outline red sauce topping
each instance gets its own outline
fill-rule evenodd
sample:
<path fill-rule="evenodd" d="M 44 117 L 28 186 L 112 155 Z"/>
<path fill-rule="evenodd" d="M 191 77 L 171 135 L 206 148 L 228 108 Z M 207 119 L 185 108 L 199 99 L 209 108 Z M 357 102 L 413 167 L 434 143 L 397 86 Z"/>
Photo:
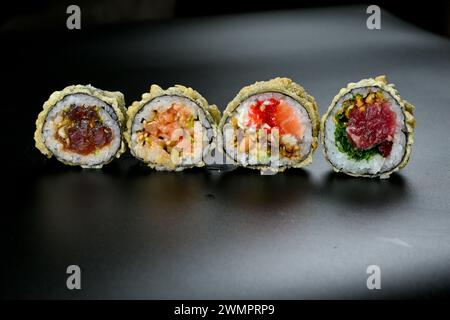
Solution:
<path fill-rule="evenodd" d="M 280 103 L 277 99 L 271 98 L 267 100 L 258 100 L 251 105 L 249 109 L 248 114 L 250 120 L 248 125 L 255 125 L 259 129 L 263 124 L 267 124 L 270 128 L 277 127 L 277 117 L 278 107 Z M 267 130 L 270 132 L 270 129 Z"/>
<path fill-rule="evenodd" d="M 257 129 L 261 128 L 265 123 L 269 128 L 265 128 L 266 132 L 270 133 L 272 128 L 278 128 L 280 135 L 291 134 L 300 139 L 303 137 L 303 129 L 298 118 L 295 114 L 293 108 L 284 101 L 281 101 L 274 98 L 272 98 L 265 100 L 257 100 L 249 107 L 248 114 L 249 120 L 247 125 L 255 125 Z"/>
<path fill-rule="evenodd" d="M 352 108 L 350 112 L 346 130 L 350 141 L 354 146 L 360 149 L 368 149 L 374 147 L 375 145 L 379 145 L 379 150 L 384 157 L 388 156 L 390 154 L 392 147 L 392 143 L 396 126 L 396 115 L 391 109 L 389 104 L 385 101 L 377 101 L 372 104 L 366 105 L 361 109 L 357 107 Z"/>
<path fill-rule="evenodd" d="M 110 128 L 103 125 L 95 106 L 78 106 L 72 105 L 69 111 L 65 112 L 64 116 L 70 123 L 64 128 L 68 141 L 57 134 L 57 138 L 64 144 L 64 148 L 82 155 L 87 155 L 109 144 L 112 140 L 112 132 Z"/>

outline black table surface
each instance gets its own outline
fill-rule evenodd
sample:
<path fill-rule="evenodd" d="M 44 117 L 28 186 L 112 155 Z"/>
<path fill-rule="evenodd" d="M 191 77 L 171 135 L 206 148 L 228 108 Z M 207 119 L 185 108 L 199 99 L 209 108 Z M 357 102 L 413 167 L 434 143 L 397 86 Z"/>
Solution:
<path fill-rule="evenodd" d="M 431 297 L 448 295 L 450 288 L 450 199 L 449 195 L 450 41 L 403 22 L 383 11 L 380 30 L 367 30 L 365 6 L 272 12 L 145 23 L 97 28 L 83 25 L 80 31 L 65 31 L 65 16 L 58 31 L 2 32 L 2 151 L 3 164 L 2 219 L 2 298 L 158 298 L 162 299 L 359 298 Z M 194 87 L 222 110 L 243 85 L 280 76 L 287 76 L 304 86 L 316 99 L 322 115 L 340 88 L 351 82 L 385 73 L 404 97 L 416 106 L 416 137 L 411 161 L 407 167 L 387 180 L 372 180 L 353 178 L 334 173 L 325 161 L 320 146 L 311 166 L 272 176 L 260 176 L 258 172 L 242 169 L 228 170 L 196 169 L 178 173 L 156 172 L 142 166 L 128 154 L 101 170 L 93 171 L 67 167 L 54 160 L 46 160 L 33 146 L 34 119 L 51 92 L 72 84 L 92 84 L 103 89 L 123 91 L 129 105 L 154 83 L 167 87 L 178 83 Z M 82 273 L 82 290 L 66 289 L 66 267 L 73 264 L 80 266 Z M 368 265 L 378 265 L 381 270 L 381 290 L 367 290 Z"/>

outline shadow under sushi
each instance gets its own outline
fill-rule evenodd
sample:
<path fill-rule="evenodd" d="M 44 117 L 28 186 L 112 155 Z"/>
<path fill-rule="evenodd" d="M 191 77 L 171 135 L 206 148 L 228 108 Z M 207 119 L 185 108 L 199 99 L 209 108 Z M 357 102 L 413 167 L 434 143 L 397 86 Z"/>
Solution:
<path fill-rule="evenodd" d="M 142 163 L 137 163 L 129 168 L 126 177 L 127 188 L 126 192 L 137 201 L 143 203 L 147 203 L 155 209 L 160 208 L 171 208 L 178 211 L 191 206 L 197 201 L 206 199 L 208 195 L 215 195 L 215 190 L 214 173 L 204 168 L 192 168 L 177 172 L 165 171 L 157 171 L 148 167 Z"/>
<path fill-rule="evenodd" d="M 330 172 L 326 175 L 321 191 L 325 196 L 336 202 L 358 207 L 371 208 L 393 205 L 395 203 L 399 203 L 407 201 L 410 196 L 407 180 L 400 174 L 394 172 L 388 179 L 370 178 L 361 178 L 349 176 L 342 173 Z"/>
<path fill-rule="evenodd" d="M 271 210 L 275 212 L 295 202 L 299 203 L 299 200 L 314 191 L 315 187 L 311 180 L 309 172 L 302 169 L 291 169 L 284 172 L 273 175 L 261 176 L 259 170 L 255 170 L 239 167 L 234 170 L 223 172 L 220 177 L 218 183 L 218 188 L 222 199 L 227 202 L 230 206 L 242 206 L 252 208 L 263 208 Z"/>

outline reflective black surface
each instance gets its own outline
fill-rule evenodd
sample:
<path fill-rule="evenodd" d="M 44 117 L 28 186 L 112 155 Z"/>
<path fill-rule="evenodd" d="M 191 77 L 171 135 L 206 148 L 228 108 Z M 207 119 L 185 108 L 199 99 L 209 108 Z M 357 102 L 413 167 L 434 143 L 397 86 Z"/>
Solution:
<path fill-rule="evenodd" d="M 58 33 L 2 34 L 2 46 L 9 48 L 3 61 L 3 81 L 8 80 L 3 95 L 2 113 L 4 120 L 2 145 L 4 179 L 2 233 L 2 298 L 362 298 L 432 297 L 448 295 L 450 284 L 450 203 L 448 192 L 450 173 L 448 144 L 450 112 L 450 44 L 448 40 L 424 32 L 383 13 L 381 31 L 369 31 L 365 25 L 365 7 L 351 7 L 197 19 Z M 355 179 L 331 172 L 319 147 L 312 165 L 302 170 L 290 170 L 275 176 L 260 176 L 258 172 L 241 169 L 219 171 L 198 169 L 177 173 L 154 172 L 142 166 L 128 154 L 98 172 L 65 167 L 54 160 L 46 160 L 33 147 L 34 120 L 51 91 L 76 83 L 90 83 L 100 88 L 123 91 L 129 105 L 154 82 L 166 87 L 178 83 L 194 87 L 222 109 L 243 85 L 277 76 L 288 76 L 301 84 L 316 98 L 322 115 L 334 95 L 348 82 L 386 73 L 389 80 L 396 83 L 401 95 L 416 105 L 416 138 L 411 161 L 407 168 L 386 180 Z M 76 264 L 82 268 L 82 291 L 66 290 L 66 266 Z M 382 273 L 382 290 L 369 291 L 366 286 L 366 267 L 373 264 L 380 266 Z"/>

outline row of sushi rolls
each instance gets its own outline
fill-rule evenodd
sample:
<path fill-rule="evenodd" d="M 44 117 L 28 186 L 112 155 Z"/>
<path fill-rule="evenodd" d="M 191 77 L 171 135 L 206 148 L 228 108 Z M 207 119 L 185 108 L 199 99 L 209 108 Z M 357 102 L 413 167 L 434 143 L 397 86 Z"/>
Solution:
<path fill-rule="evenodd" d="M 179 85 L 165 89 L 153 84 L 140 101 L 134 102 L 126 109 L 123 93 L 97 89 L 90 85 L 74 85 L 53 93 L 45 103 L 36 121 L 35 142 L 37 149 L 49 158 L 53 156 L 64 164 L 98 169 L 125 153 L 127 146 L 134 157 L 156 170 L 178 171 L 188 168 L 222 164 L 240 166 L 259 170 L 263 173 L 277 173 L 289 168 L 300 168 L 310 164 L 320 139 L 325 157 L 334 170 L 354 176 L 387 178 L 394 172 L 406 166 L 410 158 L 415 122 L 412 105 L 400 97 L 394 85 L 387 83 L 384 75 L 349 84 L 338 92 L 320 120 L 315 99 L 305 91 L 303 87 L 287 78 L 279 78 L 258 82 L 242 88 L 221 114 L 217 106 L 211 104 L 198 92 L 191 88 Z"/>

